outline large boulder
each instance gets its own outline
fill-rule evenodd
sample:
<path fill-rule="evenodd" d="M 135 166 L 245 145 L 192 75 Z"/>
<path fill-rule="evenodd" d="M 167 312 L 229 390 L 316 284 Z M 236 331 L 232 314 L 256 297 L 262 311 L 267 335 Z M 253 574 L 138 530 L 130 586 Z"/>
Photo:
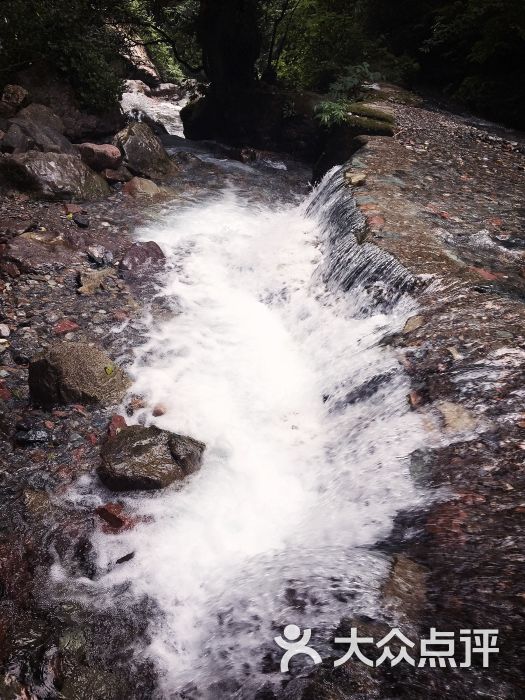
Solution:
<path fill-rule="evenodd" d="M 165 256 L 159 245 L 153 241 L 141 241 L 133 244 L 125 253 L 119 264 L 119 271 L 122 277 L 127 280 L 144 275 L 147 271 L 149 273 L 160 270 L 163 266 L 165 262 Z"/>
<path fill-rule="evenodd" d="M 113 109 L 103 113 L 91 114 L 87 112 L 79 105 L 77 96 L 74 89 L 60 77 L 54 74 L 52 67 L 41 62 L 18 74 L 17 82 L 28 90 L 33 100 L 50 108 L 62 121 L 65 129 L 64 133 L 72 142 L 79 142 L 116 133 L 126 121 L 117 102 Z"/>
<path fill-rule="evenodd" d="M 63 134 L 65 131 L 65 127 L 61 118 L 48 107 L 44 105 L 36 103 L 32 103 L 18 112 L 16 119 L 21 120 L 34 122 L 55 130 Z"/>
<path fill-rule="evenodd" d="M 79 403 L 108 405 L 119 402 L 123 397 L 130 383 L 125 373 L 113 363 L 106 353 L 100 349 L 84 343 L 70 342 L 63 341 L 54 345 L 47 351 L 33 358 L 29 365 L 29 387 L 31 399 L 35 404 L 46 406 L 57 404 Z"/>
<path fill-rule="evenodd" d="M 134 425 L 123 428 L 103 445 L 101 453 L 101 463 L 97 471 L 100 479 L 107 487 L 115 491 L 150 490 L 163 488 L 176 481 L 180 481 L 200 468 L 205 445 L 195 439 L 161 430 L 154 426 L 147 427 Z"/>
<path fill-rule="evenodd" d="M 121 164 L 122 158 L 121 152 L 116 146 L 109 144 L 82 143 L 77 146 L 84 163 L 94 170 L 101 171 L 106 169 L 117 170 Z"/>
<path fill-rule="evenodd" d="M 60 153 L 43 153 L 36 151 L 30 151 L 26 153 L 15 155 L 6 155 L 0 158 L 0 174 L 4 176 L 10 184 L 14 184 L 21 189 L 31 191 L 41 198 L 53 200 L 88 200 L 101 198 L 109 193 L 109 188 L 105 180 L 85 165 L 78 156 Z"/>
<path fill-rule="evenodd" d="M 61 132 L 49 126 L 24 118 L 16 118 L 12 120 L 3 140 L 1 148 L 3 152 L 16 154 L 23 153 L 32 150 L 36 150 L 49 153 L 63 153 L 71 155 L 77 155 L 76 149 Z"/>
<path fill-rule="evenodd" d="M 120 149 L 123 155 L 125 164 L 135 175 L 148 178 L 161 179 L 168 176 L 176 171 L 176 167 L 169 157 L 162 144 L 148 125 L 142 122 L 132 122 L 115 136 L 115 143 Z"/>

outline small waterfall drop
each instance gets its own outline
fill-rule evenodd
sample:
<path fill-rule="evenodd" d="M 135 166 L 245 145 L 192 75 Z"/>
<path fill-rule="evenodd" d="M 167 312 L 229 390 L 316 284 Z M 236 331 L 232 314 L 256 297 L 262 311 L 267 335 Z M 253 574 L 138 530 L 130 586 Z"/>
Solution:
<path fill-rule="evenodd" d="M 138 350 L 132 372 L 135 392 L 145 396 L 149 406 L 162 402 L 168 411 L 154 420 L 146 409 L 138 419 L 203 440 L 207 445 L 203 467 L 182 489 L 171 488 L 153 495 L 126 497 L 130 508 L 148 518 L 146 523 L 116 537 L 101 536 L 96 542 L 101 570 L 109 571 L 95 585 L 105 605 L 120 595 L 153 599 L 160 613 L 150 626 L 150 646 L 139 651 L 154 659 L 162 680 L 160 698 L 253 698 L 264 684 L 278 686 L 283 679 L 275 662 L 281 655 L 272 638 L 290 623 L 313 629 L 312 644 L 327 657 L 334 630 L 343 616 L 378 612 L 378 590 L 389 563 L 372 545 L 389 534 L 395 513 L 419 500 L 408 473 L 408 455 L 423 444 L 422 431 L 406 400 L 409 384 L 394 354 L 378 342 L 387 334 L 399 330 L 415 306 L 405 293 L 415 282 L 403 268 L 372 245 L 357 243 L 364 224 L 339 171 L 334 171 L 302 204 L 255 204 L 231 187 L 211 199 L 166 211 L 162 220 L 139 232 L 142 238 L 159 242 L 170 262 L 162 293 L 176 299 L 181 314 L 149 329 L 148 341 Z M 125 565 L 114 567 L 115 560 L 133 550 L 135 557 Z"/>

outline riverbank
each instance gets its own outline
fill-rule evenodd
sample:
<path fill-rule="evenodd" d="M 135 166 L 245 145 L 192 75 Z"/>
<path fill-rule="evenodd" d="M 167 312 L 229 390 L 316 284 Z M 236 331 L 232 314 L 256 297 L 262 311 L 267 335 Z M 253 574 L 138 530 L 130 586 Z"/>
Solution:
<path fill-rule="evenodd" d="M 420 638 L 432 627 L 445 631 L 465 629 L 499 629 L 499 655 L 494 655 L 489 669 L 407 669 L 404 675 L 400 666 L 394 677 L 333 677 L 316 687 L 316 698 L 332 698 L 333 682 L 350 693 L 365 691 L 365 697 L 469 697 L 517 698 L 523 672 L 522 657 L 524 532 L 523 527 L 523 468 L 525 453 L 525 418 L 522 388 L 525 365 L 525 209 L 525 166 L 523 134 L 510 132 L 468 116 L 453 115 L 420 99 L 407 103 L 406 94 L 388 88 L 377 105 L 388 105 L 395 115 L 397 127 L 394 139 L 374 138 L 350 160 L 347 177 L 357 178 L 356 201 L 367 221 L 367 241 L 394 256 L 405 268 L 423 280 L 427 288 L 414 294 L 421 308 L 410 318 L 402 332 L 384 341 L 395 350 L 412 381 L 412 389 L 407 398 L 413 411 L 420 415 L 432 446 L 411 456 L 411 471 L 414 481 L 438 496 L 432 507 L 399 514 L 392 537 L 380 546 L 393 557 L 391 571 L 383 590 L 386 610 L 405 633 Z"/>
<path fill-rule="evenodd" d="M 523 410 L 520 385 L 524 369 L 523 308 L 524 281 L 523 196 L 524 166 L 519 140 L 503 138 L 489 127 L 424 106 L 409 105 L 390 94 L 398 125 L 395 139 L 374 138 L 352 159 L 351 174 L 362 176 L 354 195 L 368 223 L 367 241 L 394 256 L 423 283 L 414 295 L 420 308 L 401 331 L 381 341 L 393 349 L 412 381 L 406 400 L 424 424 L 430 448 L 412 454 L 410 471 L 417 484 L 440 496 L 431 507 L 399 514 L 392 535 L 378 545 L 391 559 L 391 570 L 381 590 L 389 621 L 418 638 L 429 629 L 500 628 L 500 653 L 487 671 L 435 669 L 372 675 L 363 667 L 335 675 L 323 669 L 287 692 L 287 697 L 326 699 L 361 693 L 365 698 L 402 697 L 428 697 L 475 696 L 482 684 L 490 697 L 513 698 L 518 691 L 523 595 L 521 580 L 523 557 Z M 234 171 L 246 198 L 268 205 L 288 188 L 290 202 L 306 189 L 307 172 L 299 166 L 285 171 L 265 167 L 265 186 L 257 189 L 258 174 L 239 161 L 201 160 L 193 153 L 177 155 L 181 178 L 154 204 L 118 191 L 102 202 L 79 205 L 89 225 L 81 229 L 61 203 L 40 203 L 13 192 L 2 197 L 3 228 L 2 293 L 1 400 L 2 476 L 6 496 L 1 505 L 2 538 L 0 552 L 2 661 L 7 671 L 1 696 L 55 697 L 58 686 L 64 698 L 149 698 L 157 682 L 150 661 L 129 667 L 130 649 L 148 642 L 147 620 L 159 614 L 150 600 L 107 612 L 72 603 L 55 577 L 53 600 L 46 591 L 50 568 L 65 567 L 71 576 L 88 580 L 98 577 L 91 544 L 94 531 L 111 538 L 117 533 L 92 509 L 71 502 L 71 487 L 97 468 L 101 444 L 122 419 L 112 420 L 112 411 L 75 405 L 42 412 L 28 404 L 27 362 L 54 340 L 95 342 L 123 367 L 130 364 L 147 327 L 141 320 L 146 307 L 161 321 L 177 313 L 169 299 L 154 296 L 157 290 L 147 266 L 126 281 L 118 265 L 133 243 L 136 228 L 164 217 L 164 205 L 185 207 L 199 195 L 219 193 Z M 155 410 L 138 398 L 129 402 L 127 420 L 134 423 L 133 412 Z M 136 524 L 131 513 L 125 515 L 126 528 Z M 92 290 L 81 293 L 82 276 Z"/>

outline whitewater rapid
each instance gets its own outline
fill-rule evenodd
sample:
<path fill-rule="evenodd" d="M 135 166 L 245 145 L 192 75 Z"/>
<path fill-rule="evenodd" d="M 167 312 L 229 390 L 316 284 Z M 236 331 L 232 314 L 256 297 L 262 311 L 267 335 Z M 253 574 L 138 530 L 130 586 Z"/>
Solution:
<path fill-rule="evenodd" d="M 100 534 L 96 542 L 100 570 L 107 571 L 96 583 L 101 599 L 108 601 L 125 583 L 132 598 L 146 596 L 155 602 L 160 614 L 150 623 L 150 646 L 134 651 L 152 658 L 162 679 L 158 697 L 251 698 L 264 683 L 277 684 L 283 680 L 275 663 L 281 656 L 272 639 L 289 623 L 312 629 L 316 648 L 328 657 L 333 632 L 342 617 L 364 612 L 379 614 L 378 590 L 388 569 L 388 559 L 370 547 L 389 534 L 395 513 L 416 503 L 419 497 L 409 476 L 408 455 L 422 445 L 422 429 L 407 403 L 408 383 L 393 353 L 378 343 L 386 334 L 399 330 L 415 306 L 405 295 L 389 307 L 375 308 L 360 282 L 345 293 L 333 278 L 333 269 L 345 267 L 333 245 L 335 223 L 318 193 L 298 204 L 256 204 L 234 188 L 226 188 L 217 196 L 191 205 L 167 208 L 158 220 L 138 232 L 140 239 L 157 241 L 170 262 L 161 293 L 173 301 L 178 313 L 160 324 L 150 319 L 147 342 L 138 350 L 131 372 L 134 380 L 133 393 L 145 396 L 147 407 L 132 418 L 205 441 L 207 447 L 202 469 L 185 484 L 152 494 L 127 496 L 128 507 L 149 521 L 115 537 Z M 163 403 L 167 413 L 154 419 L 150 407 Z M 116 559 L 132 551 L 134 559 L 116 567 Z"/>

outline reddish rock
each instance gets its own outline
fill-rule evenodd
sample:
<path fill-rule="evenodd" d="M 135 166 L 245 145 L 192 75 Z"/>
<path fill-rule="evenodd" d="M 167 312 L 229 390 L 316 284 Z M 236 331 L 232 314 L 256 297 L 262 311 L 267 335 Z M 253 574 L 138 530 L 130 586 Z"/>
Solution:
<path fill-rule="evenodd" d="M 73 410 L 81 415 L 86 416 L 88 415 L 88 412 L 85 407 L 81 404 L 73 404 L 72 407 Z"/>
<path fill-rule="evenodd" d="M 19 269 L 15 263 L 8 261 L 2 261 L 0 264 L 0 272 L 12 278 L 19 277 L 21 273 Z"/>
<path fill-rule="evenodd" d="M 385 224 L 385 220 L 382 216 L 378 215 L 374 216 L 368 216 L 367 219 L 368 224 L 370 228 L 377 230 L 379 230 L 383 228 Z"/>
<path fill-rule="evenodd" d="M 110 437 L 115 437 L 122 429 L 126 427 L 126 421 L 124 417 L 120 415 L 116 414 L 112 416 L 112 417 L 108 426 L 108 433 Z"/>
<path fill-rule="evenodd" d="M 499 273 L 494 273 L 489 270 L 481 268 L 475 267 L 471 267 L 470 270 L 478 274 L 484 279 L 488 281 L 494 281 L 503 276 Z"/>
<path fill-rule="evenodd" d="M 79 325 L 73 321 L 66 319 L 58 322 L 53 326 L 53 330 L 56 335 L 63 335 L 75 331 L 79 329 Z"/>
<path fill-rule="evenodd" d="M 64 202 L 63 207 L 67 215 L 72 215 L 77 213 L 81 213 L 83 211 L 83 207 L 77 204 L 69 203 L 65 203 Z"/>
<path fill-rule="evenodd" d="M 78 147 L 82 160 L 91 168 L 97 171 L 108 169 L 114 170 L 118 168 L 121 162 L 122 158 L 120 150 L 115 145 L 108 144 L 81 143 Z"/>
<path fill-rule="evenodd" d="M 412 409 L 414 410 L 416 409 L 423 404 L 423 399 L 421 395 L 416 391 L 411 391 L 408 396 L 409 403 Z"/>
<path fill-rule="evenodd" d="M 96 433 L 88 433 L 87 436 L 87 440 L 94 446 L 98 444 L 99 440 L 99 439 Z"/>
<path fill-rule="evenodd" d="M 119 265 L 119 271 L 124 279 L 132 278 L 138 276 L 155 269 L 160 269 L 163 265 L 165 261 L 165 256 L 158 244 L 153 241 L 142 242 L 142 241 L 133 244 L 126 252 Z"/>
<path fill-rule="evenodd" d="M 102 529 L 107 535 L 123 529 L 128 530 L 134 527 L 141 519 L 125 513 L 123 505 L 116 503 L 108 503 L 97 508 L 95 512 L 103 520 L 105 524 Z"/>
<path fill-rule="evenodd" d="M 121 165 L 118 169 L 113 169 L 107 168 L 103 170 L 101 174 L 107 181 L 111 183 L 115 183 L 119 182 L 124 183 L 129 181 L 134 177 L 130 172 L 125 166 Z"/>
<path fill-rule="evenodd" d="M 427 530 L 439 541 L 440 546 L 453 544 L 456 545 L 461 545 L 465 544 L 467 538 L 464 530 L 464 526 L 468 519 L 467 513 L 457 503 L 449 502 L 447 503 L 439 504 L 431 513 L 427 522 Z"/>
<path fill-rule="evenodd" d="M 95 511 L 97 515 L 113 528 L 122 528 L 125 523 L 125 518 L 122 517 L 123 507 L 121 504 L 113 503 L 108 503 L 102 506 L 97 507 Z"/>
<path fill-rule="evenodd" d="M 5 401 L 11 400 L 12 396 L 11 391 L 6 387 L 4 382 L 0 379 L 0 400 Z"/>
<path fill-rule="evenodd" d="M 155 417 L 159 417 L 163 415 L 167 412 L 167 407 L 162 404 L 158 404 L 153 407 L 152 414 Z"/>
<path fill-rule="evenodd" d="M 129 319 L 130 315 L 126 310 L 118 309 L 113 312 L 113 318 L 118 321 L 125 321 Z"/>

